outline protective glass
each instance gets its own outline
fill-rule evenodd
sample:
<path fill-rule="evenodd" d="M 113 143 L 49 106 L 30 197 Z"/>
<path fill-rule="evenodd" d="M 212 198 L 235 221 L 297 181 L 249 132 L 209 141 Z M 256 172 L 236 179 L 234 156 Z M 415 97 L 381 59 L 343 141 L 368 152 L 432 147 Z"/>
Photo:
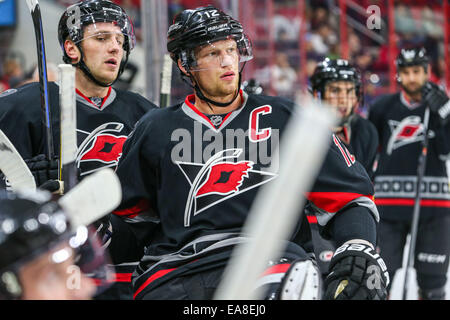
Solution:
<path fill-rule="evenodd" d="M 104 8 L 104 9 L 93 13 L 80 15 L 78 6 L 74 6 L 72 9 L 70 6 L 67 10 L 70 14 L 72 18 L 67 20 L 67 25 L 71 39 L 76 43 L 78 43 L 90 37 L 94 36 L 98 33 L 104 33 L 99 23 L 110 23 L 117 27 L 117 33 L 121 34 L 128 39 L 128 48 L 130 51 L 135 47 L 136 39 L 132 22 L 128 16 L 124 12 L 110 8 Z M 93 25 L 94 34 L 88 35 L 84 35 L 81 28 L 89 25 Z M 79 36 L 83 34 L 83 37 Z"/>
<path fill-rule="evenodd" d="M 184 54 L 190 55 L 184 58 L 189 61 L 190 71 L 196 72 L 230 66 L 247 62 L 253 58 L 249 41 L 244 35 L 243 38 L 238 40 L 232 37 L 228 37 L 221 40 L 209 41 L 205 44 Z"/>

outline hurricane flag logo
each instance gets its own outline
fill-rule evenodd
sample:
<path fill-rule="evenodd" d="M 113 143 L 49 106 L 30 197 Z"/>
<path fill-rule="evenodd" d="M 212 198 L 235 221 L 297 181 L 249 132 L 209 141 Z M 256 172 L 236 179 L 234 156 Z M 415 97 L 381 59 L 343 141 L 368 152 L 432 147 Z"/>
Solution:
<path fill-rule="evenodd" d="M 242 161 L 236 161 L 242 152 L 242 149 L 229 149 L 220 152 L 211 157 L 205 164 L 190 163 L 184 162 L 176 162 L 191 186 L 186 204 L 184 218 L 184 226 L 188 228 L 191 224 L 191 218 L 211 207 L 219 203 L 237 195 L 252 189 L 271 180 L 276 177 L 276 174 L 262 171 L 254 170 L 254 162 L 246 160 Z"/>

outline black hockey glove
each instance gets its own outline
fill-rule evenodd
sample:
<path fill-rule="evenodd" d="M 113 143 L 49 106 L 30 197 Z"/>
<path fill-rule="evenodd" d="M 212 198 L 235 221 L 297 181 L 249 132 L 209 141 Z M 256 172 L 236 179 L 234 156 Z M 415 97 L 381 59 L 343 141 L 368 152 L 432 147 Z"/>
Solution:
<path fill-rule="evenodd" d="M 347 243 L 338 248 L 335 252 L 330 262 L 330 269 L 331 271 L 324 281 L 325 291 L 323 298 L 325 300 L 387 300 L 387 291 L 386 289 L 389 284 L 389 277 L 385 263 L 380 256 L 371 246 L 361 243 Z"/>
<path fill-rule="evenodd" d="M 450 102 L 449 98 L 444 90 L 443 90 L 437 85 L 431 82 L 427 82 L 424 86 L 422 90 L 423 98 L 424 103 L 429 106 L 431 112 L 435 114 L 439 117 L 441 123 L 445 125 L 448 121 L 450 117 Z"/>
<path fill-rule="evenodd" d="M 30 159 L 25 160 L 25 161 L 33 175 L 35 179 L 36 185 L 42 189 L 52 192 L 59 190 L 58 175 L 59 166 L 58 165 L 58 160 L 54 159 L 52 160 L 48 160 L 45 155 L 42 154 L 37 156 Z"/>

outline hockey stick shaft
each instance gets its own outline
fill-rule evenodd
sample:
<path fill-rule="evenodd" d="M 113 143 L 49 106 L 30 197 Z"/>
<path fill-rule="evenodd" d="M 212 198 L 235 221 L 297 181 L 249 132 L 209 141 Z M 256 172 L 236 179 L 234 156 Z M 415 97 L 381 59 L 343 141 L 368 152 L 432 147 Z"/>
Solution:
<path fill-rule="evenodd" d="M 76 126 L 77 122 L 76 115 L 75 75 L 75 69 L 73 66 L 66 64 L 62 64 L 58 66 L 60 75 L 60 160 L 59 164 L 60 168 L 60 176 L 63 182 L 61 193 L 65 193 L 74 187 L 77 183 L 77 168 L 76 164 L 77 144 L 77 137 Z"/>
<path fill-rule="evenodd" d="M 41 108 L 43 123 L 45 128 L 45 132 L 47 152 L 47 156 L 49 160 L 54 159 L 54 153 L 53 138 L 51 120 L 51 112 L 49 103 L 48 90 L 47 64 L 46 57 L 43 30 L 41 13 L 39 4 L 37 0 L 27 0 L 27 4 L 30 10 L 33 22 L 36 40 L 38 64 L 41 99 Z"/>
<path fill-rule="evenodd" d="M 161 74 L 161 78 L 160 107 L 163 108 L 168 107 L 170 104 L 171 85 L 172 75 L 172 67 L 173 63 L 171 58 L 169 54 L 165 54 L 164 57 L 163 66 Z"/>
<path fill-rule="evenodd" d="M 290 122 L 286 130 L 285 137 L 281 142 L 280 155 L 280 163 L 275 164 L 279 169 L 279 176 L 271 182 L 262 187 L 249 214 L 242 231 L 243 235 L 248 236 L 250 240 L 236 247 L 226 269 L 220 285 L 215 294 L 215 299 L 224 300 L 236 299 L 241 300 L 261 299 L 261 292 L 255 288 L 258 277 L 263 273 L 268 261 L 279 258 L 284 249 L 281 239 L 286 239 L 301 217 L 301 210 L 305 200 L 303 196 L 309 190 L 320 167 L 326 152 L 334 119 L 330 112 L 311 103 L 311 105 L 302 107 L 301 116 L 295 116 Z"/>
<path fill-rule="evenodd" d="M 11 142 L 4 133 L 0 129 L 0 170 L 5 176 L 8 180 L 10 184 L 12 191 L 16 191 L 24 189 L 32 190 L 36 190 L 36 184 L 33 176 L 31 172 L 19 153 Z"/>
<path fill-rule="evenodd" d="M 424 118 L 424 129 L 425 135 L 422 144 L 422 150 L 419 156 L 418 161 L 417 175 L 416 192 L 413 213 L 413 217 L 411 226 L 410 237 L 410 242 L 407 259 L 404 282 L 403 287 L 403 300 L 407 299 L 409 276 L 410 271 L 414 266 L 414 260 L 415 250 L 417 238 L 418 227 L 420 216 L 421 188 L 422 181 L 425 174 L 426 166 L 427 159 L 428 147 L 429 122 L 430 112 L 429 108 L 426 108 Z"/>

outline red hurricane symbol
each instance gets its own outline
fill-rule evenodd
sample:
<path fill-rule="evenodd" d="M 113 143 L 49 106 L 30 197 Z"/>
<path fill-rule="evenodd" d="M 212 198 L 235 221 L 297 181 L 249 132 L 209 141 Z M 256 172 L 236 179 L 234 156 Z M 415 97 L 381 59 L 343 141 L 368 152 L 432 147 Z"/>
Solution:
<path fill-rule="evenodd" d="M 406 125 L 397 136 L 398 139 L 403 139 L 412 137 L 416 135 L 417 135 L 417 131 L 420 129 L 420 125 Z"/>
<path fill-rule="evenodd" d="M 107 163 L 117 162 L 122 154 L 123 146 L 127 138 L 126 136 L 117 136 L 106 134 L 101 134 L 96 136 L 92 146 L 81 158 L 82 161 L 91 160 L 96 160 Z"/>
<path fill-rule="evenodd" d="M 244 177 L 248 177 L 248 170 L 252 168 L 252 165 L 247 161 L 236 163 L 222 163 L 216 164 L 211 167 L 209 176 L 207 180 L 199 189 L 196 195 L 196 197 L 213 193 L 222 194 L 228 194 L 232 192 L 238 191 L 238 189 L 242 184 Z"/>

